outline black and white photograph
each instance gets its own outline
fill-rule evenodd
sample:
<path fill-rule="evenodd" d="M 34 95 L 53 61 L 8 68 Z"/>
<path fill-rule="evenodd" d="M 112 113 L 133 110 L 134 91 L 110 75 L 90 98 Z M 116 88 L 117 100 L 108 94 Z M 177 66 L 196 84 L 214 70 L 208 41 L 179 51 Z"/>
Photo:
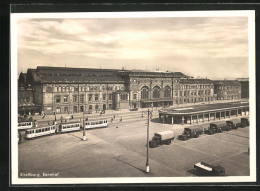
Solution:
<path fill-rule="evenodd" d="M 255 53 L 255 11 L 186 11 L 122 12 L 36 13 L 11 13 L 11 119 L 11 176 L 12 184 L 74 184 L 135 183 L 185 183 L 256 182 L 256 172 Z"/>

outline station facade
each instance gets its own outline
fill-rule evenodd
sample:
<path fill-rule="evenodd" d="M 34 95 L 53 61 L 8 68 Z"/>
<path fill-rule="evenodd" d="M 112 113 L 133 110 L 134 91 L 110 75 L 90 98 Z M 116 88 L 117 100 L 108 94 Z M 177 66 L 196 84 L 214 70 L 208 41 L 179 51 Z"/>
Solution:
<path fill-rule="evenodd" d="M 152 107 L 167 107 L 175 104 L 209 102 L 213 101 L 218 98 L 214 91 L 214 84 L 212 80 L 206 79 L 194 79 L 179 72 L 159 72 L 161 71 L 152 72 L 141 70 L 128 70 L 77 68 L 55 67 L 39 67 L 35 69 L 28 69 L 26 73 L 21 73 L 18 82 L 19 87 L 18 91 L 19 101 L 27 99 L 22 89 L 23 86 L 29 87 L 30 94 L 29 98 L 33 104 L 39 106 L 39 112 L 44 112 L 48 114 L 59 113 L 73 113 L 82 112 L 91 113 L 109 109 L 113 110 Z"/>

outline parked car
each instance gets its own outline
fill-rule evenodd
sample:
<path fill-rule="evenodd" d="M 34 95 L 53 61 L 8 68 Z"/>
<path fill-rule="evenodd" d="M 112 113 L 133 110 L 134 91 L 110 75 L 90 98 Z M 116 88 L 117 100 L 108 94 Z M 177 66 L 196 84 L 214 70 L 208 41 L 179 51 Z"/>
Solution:
<path fill-rule="evenodd" d="M 194 167 L 201 175 L 214 176 L 225 176 L 225 168 L 222 167 L 218 165 L 211 165 L 204 162 L 200 162 L 195 164 L 194 163 Z"/>
<path fill-rule="evenodd" d="M 138 111 L 138 108 L 131 108 L 130 111 Z"/>
<path fill-rule="evenodd" d="M 158 147 L 160 145 L 165 144 L 169 144 L 167 145 L 171 144 L 171 141 L 174 140 L 175 136 L 173 131 L 165 131 L 161 132 L 155 133 L 151 141 L 149 141 L 149 147 L 151 148 Z"/>

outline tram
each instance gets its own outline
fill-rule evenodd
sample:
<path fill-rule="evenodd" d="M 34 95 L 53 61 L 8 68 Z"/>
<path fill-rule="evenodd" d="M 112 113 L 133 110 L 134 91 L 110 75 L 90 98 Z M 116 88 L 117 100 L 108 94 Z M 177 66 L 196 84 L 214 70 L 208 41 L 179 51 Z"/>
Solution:
<path fill-rule="evenodd" d="M 23 122 L 19 122 L 18 125 L 18 130 L 23 130 L 27 129 L 32 128 L 33 124 L 33 122 L 31 121 L 27 121 Z"/>
<path fill-rule="evenodd" d="M 50 125 L 52 126 L 40 127 L 39 127 L 28 129 L 25 131 L 25 138 L 30 139 L 35 138 L 33 137 L 38 137 L 47 135 L 54 134 L 56 130 L 55 125 Z"/>
<path fill-rule="evenodd" d="M 81 127 L 80 122 L 66 122 L 64 123 L 60 123 L 59 127 L 58 132 L 63 132 L 76 131 L 80 130 Z"/>
<path fill-rule="evenodd" d="M 106 119 L 105 120 L 91 121 L 86 121 L 85 124 L 85 129 L 90 129 L 99 128 L 103 128 L 108 126 L 108 123 Z"/>

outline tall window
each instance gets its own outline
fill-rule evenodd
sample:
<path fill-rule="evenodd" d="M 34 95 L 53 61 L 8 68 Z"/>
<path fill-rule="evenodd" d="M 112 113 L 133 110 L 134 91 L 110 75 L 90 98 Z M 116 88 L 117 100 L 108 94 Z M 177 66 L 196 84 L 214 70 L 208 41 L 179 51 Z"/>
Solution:
<path fill-rule="evenodd" d="M 68 103 L 68 96 L 64 96 L 64 103 Z"/>
<path fill-rule="evenodd" d="M 60 103 L 60 96 L 57 96 L 56 99 L 56 103 Z"/>
<path fill-rule="evenodd" d="M 88 97 L 88 101 L 92 101 L 92 94 L 89 94 Z"/>
<path fill-rule="evenodd" d="M 171 96 L 171 88 L 168 86 L 167 85 L 164 89 L 164 97 L 166 98 L 170 98 Z"/>
<path fill-rule="evenodd" d="M 156 86 L 153 88 L 153 98 L 160 98 L 160 87 Z"/>
<path fill-rule="evenodd" d="M 99 97 L 99 95 L 97 94 L 95 94 L 95 101 L 98 101 Z"/>
<path fill-rule="evenodd" d="M 137 94 L 133 94 L 133 99 L 137 99 Z"/>
<path fill-rule="evenodd" d="M 77 102 L 77 96 L 73 96 L 73 102 Z"/>
<path fill-rule="evenodd" d="M 109 94 L 109 100 L 112 100 L 112 94 Z"/>
<path fill-rule="evenodd" d="M 103 94 L 103 100 L 106 100 L 106 94 Z"/>
<path fill-rule="evenodd" d="M 80 95 L 79 100 L 82 104 L 84 101 L 84 95 Z"/>
<path fill-rule="evenodd" d="M 149 99 L 149 88 L 146 86 L 142 88 L 141 93 L 141 99 Z"/>

